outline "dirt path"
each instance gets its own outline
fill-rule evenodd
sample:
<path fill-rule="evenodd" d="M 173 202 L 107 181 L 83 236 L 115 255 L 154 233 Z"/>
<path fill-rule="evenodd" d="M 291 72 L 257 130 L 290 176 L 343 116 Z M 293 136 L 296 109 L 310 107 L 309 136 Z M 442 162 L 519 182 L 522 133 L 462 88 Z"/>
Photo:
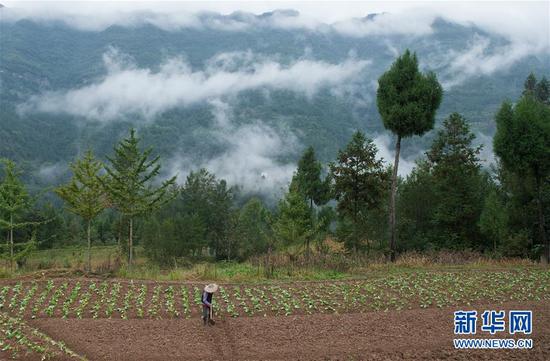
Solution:
<path fill-rule="evenodd" d="M 432 309 L 335 315 L 320 314 L 305 316 L 273 317 L 249 317 L 221 320 L 213 327 L 204 327 L 199 319 L 139 320 L 101 319 L 66 320 L 60 319 L 38 319 L 30 323 L 54 338 L 65 342 L 70 348 L 92 360 L 313 360 L 399 360 L 403 359 L 456 360 L 550 360 L 550 303 L 546 302 L 505 303 L 496 306 L 482 305 L 466 308 L 481 311 L 488 309 L 533 309 L 533 332 L 534 348 L 530 350 L 454 350 L 452 342 L 453 336 L 453 313 L 457 308 Z M 510 337 L 506 331 L 494 337 Z M 478 337 L 489 338 L 490 334 L 478 333 Z"/>

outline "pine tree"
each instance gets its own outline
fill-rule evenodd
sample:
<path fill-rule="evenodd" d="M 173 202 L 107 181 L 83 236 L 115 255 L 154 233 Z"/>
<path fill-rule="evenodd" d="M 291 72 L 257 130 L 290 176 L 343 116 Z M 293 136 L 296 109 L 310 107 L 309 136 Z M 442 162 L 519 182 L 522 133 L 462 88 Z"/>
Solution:
<path fill-rule="evenodd" d="M 73 176 L 69 183 L 58 187 L 55 191 L 59 197 L 63 199 L 71 212 L 81 217 L 86 221 L 87 227 L 87 236 L 88 256 L 87 269 L 91 272 L 91 227 L 92 221 L 107 207 L 107 200 L 102 183 L 104 180 L 105 176 L 100 174 L 103 167 L 102 163 L 96 160 L 91 150 L 88 150 L 82 159 L 76 160 L 70 167 L 73 173 Z"/>
<path fill-rule="evenodd" d="M 267 251 L 269 240 L 271 237 L 271 228 L 269 222 L 270 213 L 264 206 L 260 199 L 256 198 L 252 198 L 240 209 L 237 230 L 238 238 L 240 242 L 241 258 L 245 259 L 252 255 L 263 253 Z"/>
<path fill-rule="evenodd" d="M 172 191 L 175 184 L 176 176 L 165 181 L 158 187 L 154 186 L 153 182 L 160 172 L 159 156 L 150 159 L 152 149 L 148 148 L 142 152 L 138 149 L 140 139 L 136 137 L 135 129 L 131 129 L 129 137 L 122 140 L 114 149 L 115 155 L 107 158 L 111 164 L 105 168 L 107 175 L 101 182 L 113 207 L 128 219 L 129 226 L 128 243 L 128 266 L 131 267 L 133 262 L 133 221 L 137 217 L 153 211 L 174 198 L 176 194 Z"/>
<path fill-rule="evenodd" d="M 320 162 L 316 158 L 314 149 L 310 146 L 306 150 L 298 163 L 298 167 L 295 176 L 295 180 L 299 191 L 306 197 L 311 209 L 313 209 L 313 205 L 320 206 L 324 204 L 328 201 L 328 195 L 329 191 L 328 186 L 328 182 L 321 179 L 321 171 L 322 167 Z"/>
<path fill-rule="evenodd" d="M 429 163 L 426 159 L 419 159 L 411 173 L 408 175 L 400 186 L 399 192 L 398 205 L 400 214 L 399 223 L 399 231 L 401 236 L 400 249 L 412 249 L 420 251 L 424 251 L 433 247 L 437 241 L 434 237 L 433 221 L 435 210 L 435 206 L 438 202 L 435 190 L 434 178 L 431 172 L 431 167 Z"/>
<path fill-rule="evenodd" d="M 524 181 L 534 180 L 535 193 L 534 197 L 537 203 L 537 213 L 538 233 L 540 244 L 545 247 L 544 258 L 550 263 L 550 240 L 546 234 L 544 192 L 550 172 L 550 120 L 550 108 L 536 99 L 532 96 L 523 96 L 514 107 L 510 102 L 504 102 L 496 116 L 497 129 L 493 142 L 495 154 L 500 158 L 504 167 L 514 173 Z"/>
<path fill-rule="evenodd" d="M 493 184 L 492 188 L 489 192 L 485 199 L 482 213 L 480 214 L 479 225 L 480 229 L 483 235 L 489 239 L 492 243 L 493 252 L 496 253 L 500 243 L 507 237 L 507 231 L 508 215 L 503 201 L 497 186 Z"/>
<path fill-rule="evenodd" d="M 524 83 L 524 89 L 522 94 L 525 95 L 533 95 L 535 92 L 537 81 L 535 75 L 531 72 L 526 79 Z"/>
<path fill-rule="evenodd" d="M 434 73 L 423 74 L 418 69 L 418 61 L 416 56 L 408 50 L 393 63 L 390 69 L 379 78 L 379 87 L 377 93 L 377 105 L 385 127 L 397 135 L 395 161 L 394 161 L 391 187 L 389 217 L 390 231 L 390 258 L 394 262 L 397 238 L 396 229 L 396 212 L 395 208 L 397 187 L 397 179 L 401 139 L 414 135 L 421 135 L 434 127 L 435 113 L 442 100 L 442 89 Z"/>
<path fill-rule="evenodd" d="M 327 176 L 324 181 L 321 178 L 321 171 L 322 167 L 320 162 L 316 158 L 314 150 L 312 146 L 308 147 L 299 161 L 297 170 L 293 177 L 292 181 L 296 186 L 298 192 L 302 194 L 309 205 L 311 216 L 315 218 L 316 214 L 314 206 L 321 206 L 329 201 L 330 193 L 330 180 Z M 306 242 L 306 257 L 309 261 L 310 251 L 309 238 Z"/>
<path fill-rule="evenodd" d="M 277 219 L 274 225 L 275 234 L 285 245 L 298 244 L 308 245 L 314 234 L 314 226 L 312 222 L 312 216 L 308 205 L 303 196 L 299 191 L 296 183 L 292 182 L 287 193 L 283 199 L 279 202 Z"/>
<path fill-rule="evenodd" d="M 355 252 L 358 248 L 360 235 L 360 226 L 368 208 L 375 208 L 379 206 L 384 190 L 387 174 L 384 169 L 382 160 L 376 158 L 377 149 L 372 140 L 366 138 L 362 132 L 358 131 L 353 135 L 352 139 L 344 150 L 339 151 L 337 161 L 329 165 L 333 181 L 334 194 L 338 202 L 337 209 L 340 215 L 351 221 L 354 230 L 348 243 Z"/>
<path fill-rule="evenodd" d="M 19 178 L 21 173 L 17 168 L 14 162 L 6 159 L 2 161 L 4 165 L 4 177 L 0 185 L 0 213 L 1 217 L 0 222 L 4 227 L 8 229 L 8 245 L 10 253 L 9 257 L 10 261 L 10 267 L 13 271 L 15 258 L 14 247 L 14 239 L 13 235 L 14 229 L 21 228 L 31 224 L 31 222 L 18 222 L 19 218 L 30 206 L 30 197 L 25 187 Z"/>
<path fill-rule="evenodd" d="M 481 167 L 479 157 L 481 146 L 475 147 L 471 144 L 476 137 L 470 130 L 467 122 L 459 113 L 453 113 L 444 121 L 443 128 L 438 133 L 427 153 L 428 163 L 431 169 L 433 188 L 436 198 L 436 204 L 432 205 L 434 212 L 432 222 L 435 235 L 440 246 L 447 248 L 460 248 L 478 245 L 475 241 L 479 239 L 478 221 L 483 207 L 483 179 L 480 171 Z"/>
<path fill-rule="evenodd" d="M 227 243 L 235 243 L 230 239 L 234 223 L 232 219 L 232 207 L 235 189 L 227 186 L 226 180 L 217 180 L 216 177 L 205 169 L 201 169 L 195 172 L 191 172 L 188 176 L 185 185 L 180 189 L 181 203 L 180 212 L 187 214 L 197 214 L 206 226 L 207 231 L 203 238 L 204 245 L 209 247 L 210 251 L 214 252 L 216 258 L 226 258 L 232 256 L 226 252 L 231 250 L 227 247 Z"/>
<path fill-rule="evenodd" d="M 547 105 L 550 104 L 550 82 L 545 78 L 547 77 L 543 77 L 537 84 L 534 93 L 537 100 L 542 103 Z"/>

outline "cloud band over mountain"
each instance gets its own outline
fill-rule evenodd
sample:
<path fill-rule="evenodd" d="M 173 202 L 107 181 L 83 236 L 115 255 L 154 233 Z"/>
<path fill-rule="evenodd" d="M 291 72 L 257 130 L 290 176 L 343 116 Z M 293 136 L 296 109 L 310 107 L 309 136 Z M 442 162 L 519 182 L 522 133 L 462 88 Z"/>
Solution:
<path fill-rule="evenodd" d="M 20 110 L 59 113 L 63 113 L 103 121 L 110 121 L 128 114 L 137 114 L 149 119 L 171 108 L 188 105 L 212 99 L 234 96 L 243 91 L 263 88 L 277 90 L 288 90 L 298 92 L 310 97 L 322 88 L 327 87 L 338 88 L 367 67 L 368 61 L 350 58 L 341 63 L 336 64 L 306 59 L 297 60 L 286 65 L 270 59 L 257 59 L 249 53 L 221 54 L 210 60 L 204 70 L 194 70 L 181 58 L 170 58 L 160 65 L 157 71 L 147 68 L 138 68 L 126 59 L 114 48 L 103 56 L 107 74 L 101 79 L 89 85 L 66 91 L 54 91 L 35 96 L 22 106 Z"/>

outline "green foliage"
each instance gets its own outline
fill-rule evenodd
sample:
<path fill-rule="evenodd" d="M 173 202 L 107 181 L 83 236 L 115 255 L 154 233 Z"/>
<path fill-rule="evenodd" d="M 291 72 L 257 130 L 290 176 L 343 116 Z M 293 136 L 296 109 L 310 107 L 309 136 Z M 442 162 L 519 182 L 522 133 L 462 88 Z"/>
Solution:
<path fill-rule="evenodd" d="M 536 77 L 533 72 L 531 72 L 526 79 L 524 83 L 524 89 L 522 94 L 525 95 L 534 95 L 537 83 Z"/>
<path fill-rule="evenodd" d="M 505 216 L 507 221 L 506 237 L 501 240 L 501 246 L 499 250 L 504 256 L 523 257 L 537 257 L 541 253 L 537 252 L 533 240 L 537 239 L 537 215 L 536 186 L 533 177 L 526 177 L 522 174 L 516 174 L 507 169 L 500 163 L 497 169 L 498 179 L 500 186 L 499 194 L 504 205 Z"/>
<path fill-rule="evenodd" d="M 70 167 L 73 173 L 73 177 L 68 184 L 58 187 L 55 191 L 58 196 L 64 200 L 71 212 L 80 216 L 87 221 L 93 220 L 106 208 L 107 204 L 106 196 L 102 185 L 106 176 L 99 174 L 103 168 L 102 163 L 96 160 L 91 150 L 88 150 L 82 158 L 75 161 Z"/>
<path fill-rule="evenodd" d="M 542 103 L 547 105 L 550 104 L 550 83 L 546 77 L 543 77 L 537 84 L 535 90 L 535 96 L 538 101 Z"/>
<path fill-rule="evenodd" d="M 104 190 L 105 176 L 100 174 L 103 167 L 102 163 L 96 160 L 91 150 L 88 150 L 82 159 L 79 159 L 70 166 L 73 176 L 69 183 L 61 186 L 56 189 L 57 195 L 64 200 L 71 212 L 80 216 L 87 222 L 88 263 L 88 270 L 91 271 L 91 222 L 107 207 L 107 198 Z"/>
<path fill-rule="evenodd" d="M 485 180 L 482 176 L 478 157 L 481 147 L 473 148 L 472 143 L 475 137 L 470 131 L 469 126 L 465 119 L 457 113 L 453 113 L 444 122 L 444 128 L 438 134 L 427 154 L 434 182 L 434 192 L 438 202 L 433 205 L 434 209 L 433 221 L 434 231 L 439 238 L 439 244 L 447 248 L 476 247 L 480 238 L 477 223 L 482 209 Z"/>
<path fill-rule="evenodd" d="M 39 248 L 43 249 L 62 246 L 66 244 L 70 239 L 70 233 L 67 224 L 66 216 L 68 216 L 61 207 L 57 207 L 49 201 L 37 209 L 29 216 L 36 222 L 44 224 L 36 229 L 36 236 Z"/>
<path fill-rule="evenodd" d="M 256 198 L 252 198 L 242 207 L 239 213 L 238 223 L 236 233 L 239 244 L 238 250 L 240 259 L 246 259 L 251 256 L 261 254 L 267 252 L 269 244 L 273 236 L 271 226 L 271 215 L 268 209 L 265 208 L 260 199 Z"/>
<path fill-rule="evenodd" d="M 139 149 L 140 139 L 136 137 L 135 129 L 131 129 L 129 137 L 122 140 L 114 149 L 115 157 L 107 157 L 110 163 L 105 169 L 107 173 L 107 177 L 101 181 L 107 192 L 112 206 L 128 217 L 140 216 L 151 212 L 171 200 L 173 196 L 171 190 L 175 183 L 175 176 L 165 181 L 158 187 L 153 186 L 153 182 L 160 172 L 159 156 L 150 159 L 152 148 L 147 148 L 142 153 Z"/>
<path fill-rule="evenodd" d="M 484 237 L 492 243 L 493 248 L 493 252 L 497 253 L 498 247 L 501 247 L 508 235 L 508 215 L 504 199 L 503 199 L 501 191 L 494 183 L 485 198 L 483 209 L 479 219 L 479 228 Z"/>
<path fill-rule="evenodd" d="M 399 209 L 403 217 L 399 226 L 403 234 L 404 246 L 422 250 L 432 248 L 458 249 L 471 248 L 483 249 L 478 223 L 484 202 L 484 196 L 487 186 L 487 177 L 481 172 L 478 156 L 481 148 L 471 146 L 475 136 L 470 132 L 468 122 L 456 112 L 444 121 L 444 127 L 438 133 L 427 155 L 427 160 L 419 163 L 400 188 L 399 199 Z"/>
<path fill-rule="evenodd" d="M 362 231 L 364 223 L 369 209 L 380 207 L 382 199 L 389 175 L 383 167 L 382 159 L 376 159 L 377 148 L 371 139 L 366 138 L 364 134 L 358 131 L 353 136 L 351 140 L 344 150 L 340 150 L 336 161 L 330 164 L 331 177 L 333 181 L 334 195 L 338 202 L 337 209 L 341 225 L 340 229 L 344 231 L 339 233 L 350 250 L 358 250 L 361 242 L 366 236 Z"/>
<path fill-rule="evenodd" d="M 400 155 L 401 139 L 415 135 L 421 135 L 433 128 L 435 120 L 435 113 L 441 102 L 443 91 L 434 72 L 423 74 L 418 69 L 418 61 L 415 53 L 411 54 L 408 48 L 379 79 L 379 86 L 377 92 L 377 106 L 385 127 L 397 135 L 395 160 L 393 166 L 391 189 L 389 203 L 390 251 L 390 261 L 395 261 L 397 239 L 396 202 L 398 165 Z"/>
<path fill-rule="evenodd" d="M 536 88 L 534 94 L 530 91 L 534 77 L 530 76 L 526 83 L 526 92 L 514 107 L 510 102 L 504 102 L 496 116 L 497 130 L 494 139 L 494 152 L 501 159 L 505 174 L 512 178 L 511 184 L 516 184 L 516 194 L 512 194 L 516 206 L 526 211 L 532 199 L 536 202 L 536 208 L 532 209 L 531 213 L 526 213 L 522 216 L 527 218 L 529 214 L 536 214 L 536 220 L 537 232 L 540 246 L 545 248 L 544 254 L 546 261 L 550 263 L 550 239 L 547 235 L 546 224 L 546 218 L 548 214 L 548 198 L 549 188 L 547 179 L 550 175 L 550 116 L 550 108 L 546 105 L 548 98 L 542 91 L 537 95 Z M 516 230 L 525 233 L 525 226 Z M 545 81 L 541 89 L 547 86 Z"/>
<path fill-rule="evenodd" d="M 320 162 L 316 158 L 314 149 L 310 146 L 306 150 L 298 162 L 298 167 L 295 175 L 294 175 L 296 184 L 299 192 L 304 194 L 310 205 L 312 207 L 314 202 L 318 207 L 324 204 L 329 200 L 330 194 L 329 182 L 328 177 L 324 182 L 321 178 L 321 171 L 322 167 Z"/>
<path fill-rule="evenodd" d="M 298 189 L 297 183 L 292 182 L 288 191 L 283 199 L 279 201 L 277 218 L 274 225 L 274 231 L 277 238 L 285 245 L 308 245 L 310 241 L 314 238 L 315 234 L 312 212 L 303 195 Z"/>
<path fill-rule="evenodd" d="M 14 262 L 21 258 L 18 257 L 28 253 L 28 248 L 23 249 L 22 253 L 16 252 L 14 245 L 14 230 L 34 224 L 31 222 L 23 221 L 19 219 L 30 206 L 30 198 L 25 187 L 19 178 L 21 174 L 12 160 L 3 160 L 4 168 L 4 176 L 0 185 L 0 225 L 4 228 L 8 230 L 8 236 L 9 254 L 5 256 L 10 262 L 11 268 L 13 269 Z"/>
<path fill-rule="evenodd" d="M 107 177 L 100 180 L 107 193 L 110 202 L 121 214 L 128 218 L 129 222 L 128 253 L 128 265 L 132 266 L 133 248 L 133 218 L 152 212 L 171 200 L 175 195 L 172 190 L 175 184 L 176 176 L 162 182 L 160 186 L 155 186 L 154 181 L 160 171 L 159 156 L 150 159 L 152 149 L 148 148 L 142 152 L 139 149 L 139 138 L 136 137 L 135 130 L 131 129 L 129 137 L 121 141 L 114 149 L 115 153 L 114 157 L 107 157 L 111 165 L 106 167 Z"/>
<path fill-rule="evenodd" d="M 550 155 L 550 109 L 531 96 L 523 96 L 515 106 L 505 101 L 496 116 L 497 130 L 494 139 L 494 149 L 496 154 L 502 161 L 504 166 L 516 172 L 527 172 L 533 175 L 544 177 L 550 170 L 550 163 L 548 159 Z"/>
<path fill-rule="evenodd" d="M 21 173 L 17 168 L 15 162 L 6 159 L 2 161 L 4 168 L 4 175 L 1 183 L 0 184 L 0 213 L 2 216 L 2 225 L 7 226 L 11 228 L 14 225 L 10 225 L 30 207 L 30 197 L 24 185 L 20 179 Z"/>
<path fill-rule="evenodd" d="M 419 159 L 416 166 L 399 187 L 398 208 L 400 216 L 399 220 L 400 248 L 405 249 L 411 249 L 423 251 L 431 249 L 435 247 L 436 241 L 433 236 L 432 227 L 432 222 L 434 214 L 434 207 L 437 203 L 437 199 L 434 189 L 434 180 L 430 171 L 430 164 L 425 160 Z"/>
<path fill-rule="evenodd" d="M 230 216 L 234 198 L 235 189 L 228 187 L 225 180 L 218 180 L 215 176 L 204 169 L 198 171 L 189 173 L 185 184 L 180 190 L 180 195 L 177 201 L 178 210 L 183 214 L 197 214 L 205 226 L 204 247 L 208 247 L 215 257 L 222 259 L 227 256 L 227 250 L 226 243 L 230 241 L 230 231 L 232 220 Z"/>
<path fill-rule="evenodd" d="M 228 188 L 225 180 L 217 180 L 215 176 L 204 169 L 195 172 L 191 172 L 187 177 L 186 182 L 177 192 L 177 197 L 157 212 L 145 223 L 142 235 L 147 254 L 156 262 L 162 264 L 172 263 L 182 257 L 199 257 L 203 255 L 203 251 L 208 250 L 210 254 L 219 259 L 227 258 L 238 253 L 237 246 L 233 229 L 236 222 L 233 215 L 234 188 Z"/>
<path fill-rule="evenodd" d="M 414 135 L 421 135 L 434 127 L 435 113 L 441 102 L 443 90 L 434 73 L 423 74 L 419 70 L 416 54 L 406 50 L 378 80 L 379 85 L 377 93 L 377 105 L 385 127 L 402 138 Z"/>

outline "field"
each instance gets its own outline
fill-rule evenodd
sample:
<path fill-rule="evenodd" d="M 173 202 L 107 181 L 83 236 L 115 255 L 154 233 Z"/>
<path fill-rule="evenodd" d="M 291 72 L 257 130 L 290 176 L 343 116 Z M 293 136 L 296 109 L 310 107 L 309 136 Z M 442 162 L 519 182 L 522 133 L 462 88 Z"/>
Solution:
<path fill-rule="evenodd" d="M 214 300 L 217 324 L 212 327 L 203 327 L 200 318 L 200 296 L 203 283 L 183 282 L 162 282 L 114 279 L 71 278 L 6 280 L 0 285 L 1 359 L 99 359 L 151 360 L 206 359 L 325 359 L 396 359 L 403 358 L 430 359 L 510 358 L 550 359 L 550 271 L 543 269 L 531 269 L 480 271 L 410 272 L 379 277 L 334 281 L 222 284 Z M 475 309 L 532 309 L 534 313 L 534 350 L 523 350 L 470 352 L 452 349 L 453 312 L 460 308 Z"/>

